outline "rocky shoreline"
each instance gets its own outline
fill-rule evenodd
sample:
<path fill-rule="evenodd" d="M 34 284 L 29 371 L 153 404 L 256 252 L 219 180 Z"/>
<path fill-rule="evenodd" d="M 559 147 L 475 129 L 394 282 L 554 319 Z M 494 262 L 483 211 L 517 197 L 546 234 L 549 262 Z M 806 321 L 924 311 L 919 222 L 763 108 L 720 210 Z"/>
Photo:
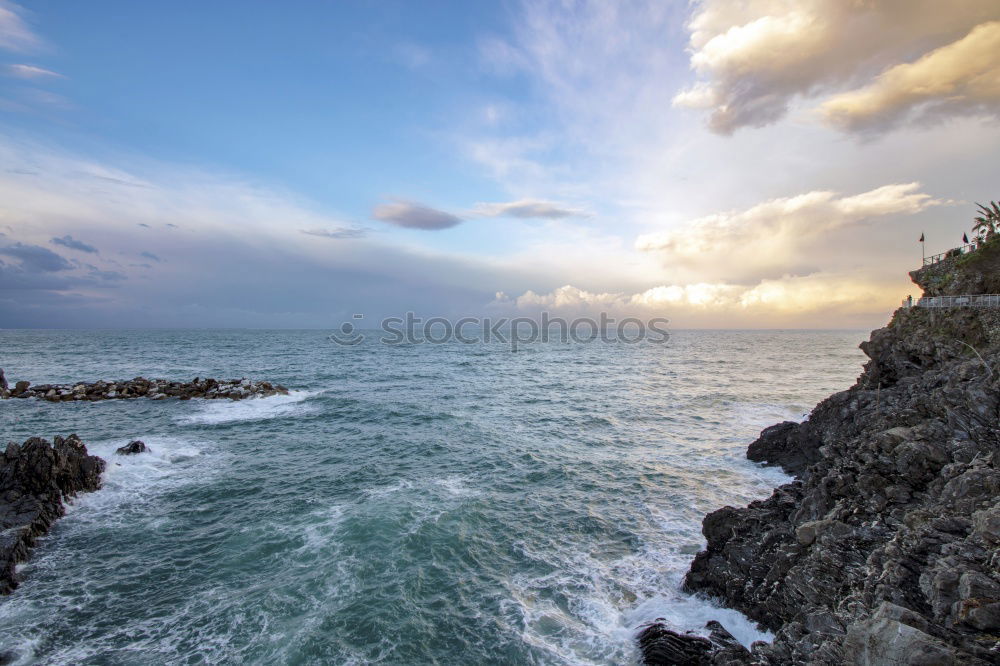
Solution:
<path fill-rule="evenodd" d="M 10 443 L 0 459 L 0 594 L 10 594 L 17 586 L 15 565 L 26 560 L 36 539 L 49 531 L 53 523 L 65 513 L 65 501 L 79 493 L 98 490 L 101 486 L 101 476 L 106 466 L 105 460 L 89 454 L 85 446 L 75 434 L 65 438 L 55 437 L 53 443 L 37 437 L 29 439 L 22 444 Z"/>
<path fill-rule="evenodd" d="M 784 423 L 765 429 L 748 450 L 748 459 L 783 468 L 797 480 L 776 489 L 771 497 L 743 508 L 725 507 L 707 516 L 702 527 L 708 546 L 694 560 L 683 584 L 689 592 L 704 594 L 738 610 L 776 634 L 773 644 L 759 642 L 743 652 L 719 641 L 679 633 L 660 623 L 644 628 L 638 637 L 646 664 L 1000 664 L 1000 418 L 1000 310 L 993 308 L 900 308 L 886 328 L 876 330 L 861 347 L 869 359 L 856 385 L 821 402 L 804 423 Z M 953 258 L 910 274 L 927 296 L 985 293 L 998 284 L 1000 251 L 995 247 L 973 254 Z"/>
<path fill-rule="evenodd" d="M 53 402 L 88 401 L 146 398 L 153 400 L 175 398 L 186 400 L 195 398 L 240 400 L 250 398 L 289 394 L 288 389 L 281 385 L 265 381 L 252 381 L 248 379 L 217 380 L 212 378 L 196 378 L 189 382 L 176 382 L 163 379 L 147 379 L 139 376 L 131 380 L 113 381 L 80 382 L 71 384 L 47 384 L 33 385 L 27 381 L 18 381 L 10 388 L 0 369 L 0 399 L 11 398 L 38 398 Z"/>

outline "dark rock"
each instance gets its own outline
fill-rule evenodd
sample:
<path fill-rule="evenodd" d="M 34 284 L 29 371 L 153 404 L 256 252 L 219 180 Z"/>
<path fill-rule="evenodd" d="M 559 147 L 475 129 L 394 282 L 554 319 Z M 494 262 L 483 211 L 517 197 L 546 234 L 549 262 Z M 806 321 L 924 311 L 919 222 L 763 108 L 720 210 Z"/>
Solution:
<path fill-rule="evenodd" d="M 748 446 L 747 456 L 749 460 L 780 466 L 789 474 L 799 474 L 819 459 L 818 443 L 810 437 L 806 429 L 793 422 L 784 422 L 761 431 L 759 438 Z"/>
<path fill-rule="evenodd" d="M 141 440 L 134 440 L 126 445 L 118 448 L 116 451 L 116 455 L 133 455 L 149 451 L 148 447 Z"/>
<path fill-rule="evenodd" d="M 662 617 L 642 628 L 637 637 L 644 665 L 651 666 L 669 665 L 692 666 L 710 665 L 717 666 L 725 666 L 750 663 L 751 653 L 744 647 L 718 622 L 712 620 L 705 626 L 709 631 L 708 638 L 688 632 L 683 634 L 673 631 L 664 622 Z"/>
<path fill-rule="evenodd" d="M 223 381 L 196 378 L 191 382 L 171 382 L 161 379 L 152 380 L 137 376 L 132 381 L 81 383 L 58 385 L 41 385 L 31 388 L 28 381 L 17 382 L 14 390 L 9 393 L 10 397 L 28 398 L 33 397 L 55 402 L 76 401 L 95 401 L 113 399 L 127 399 L 144 396 L 155 401 L 173 398 L 188 400 L 193 398 L 238 400 L 255 397 L 266 397 L 289 393 L 287 388 L 264 381 L 255 382 L 248 379 Z M 5 393 L 0 388 L 0 398 Z"/>
<path fill-rule="evenodd" d="M 0 460 L 0 594 L 9 594 L 17 585 L 14 568 L 16 564 L 25 560 L 37 537 L 46 533 L 54 521 L 65 513 L 64 502 L 79 492 L 89 492 L 100 488 L 105 462 L 99 457 L 88 455 L 86 448 L 75 434 L 66 438 L 56 437 L 51 445 L 42 438 L 31 438 L 22 444 L 10 443 Z"/>
<path fill-rule="evenodd" d="M 659 621 L 643 628 L 637 638 L 644 663 L 650 666 L 701 666 L 710 663 L 710 655 L 714 648 L 713 643 L 707 638 L 690 634 L 680 634 L 669 629 Z"/>

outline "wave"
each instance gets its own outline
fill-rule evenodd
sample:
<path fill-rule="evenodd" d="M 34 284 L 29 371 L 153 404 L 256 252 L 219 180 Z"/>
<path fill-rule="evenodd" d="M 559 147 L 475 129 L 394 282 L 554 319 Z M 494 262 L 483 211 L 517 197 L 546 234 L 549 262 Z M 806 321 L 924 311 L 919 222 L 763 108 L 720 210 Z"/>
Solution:
<path fill-rule="evenodd" d="M 142 506 L 153 501 L 156 495 L 174 488 L 204 480 L 214 470 L 203 464 L 209 444 L 170 436 L 144 435 L 140 437 L 150 450 L 137 455 L 123 456 L 115 454 L 117 448 L 128 443 L 127 439 L 97 441 L 87 444 L 88 452 L 104 459 L 108 463 L 102 479 L 102 488 L 96 492 L 79 495 L 67 507 L 67 520 L 63 524 L 71 527 L 75 521 L 96 522 L 111 525 L 134 519 L 142 513 Z"/>
<path fill-rule="evenodd" d="M 277 395 L 264 398 L 251 398 L 238 401 L 222 400 L 201 400 L 195 411 L 178 417 L 177 422 L 184 425 L 216 425 L 239 422 L 248 422 L 280 418 L 315 411 L 314 407 L 302 403 L 319 394 L 319 392 L 301 391 L 292 391 L 287 395 Z M 189 404 L 195 404 L 195 400 Z"/>

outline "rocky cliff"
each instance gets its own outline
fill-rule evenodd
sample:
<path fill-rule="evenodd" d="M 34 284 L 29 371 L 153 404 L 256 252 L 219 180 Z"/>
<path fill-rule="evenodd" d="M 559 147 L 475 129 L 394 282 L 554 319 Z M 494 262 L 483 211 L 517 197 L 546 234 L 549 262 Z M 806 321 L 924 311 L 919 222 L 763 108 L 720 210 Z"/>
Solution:
<path fill-rule="evenodd" d="M 766 499 L 742 508 L 726 507 L 707 516 L 702 525 L 708 548 L 696 556 L 684 583 L 689 590 L 717 598 L 776 633 L 774 644 L 758 643 L 747 653 L 713 647 L 692 658 L 675 650 L 646 663 L 737 664 L 1000 664 L 1000 403 L 1000 308 L 899 309 L 898 310 L 887 327 L 873 332 L 862 348 L 869 359 L 856 385 L 821 402 L 804 423 L 785 423 L 766 429 L 747 451 L 750 459 L 782 467 L 798 478 Z M 1000 249 L 999 245 L 977 257 L 966 254 L 910 274 L 928 295 L 1000 293 Z"/>
<path fill-rule="evenodd" d="M 97 456 L 88 455 L 86 448 L 75 434 L 66 438 L 56 437 L 52 444 L 41 438 L 31 438 L 22 444 L 10 443 L 0 458 L 0 594 L 9 594 L 17 585 L 15 565 L 25 560 L 36 538 L 46 533 L 54 521 L 65 513 L 64 500 L 80 492 L 97 490 L 101 484 L 101 475 L 105 468 L 105 462 Z"/>

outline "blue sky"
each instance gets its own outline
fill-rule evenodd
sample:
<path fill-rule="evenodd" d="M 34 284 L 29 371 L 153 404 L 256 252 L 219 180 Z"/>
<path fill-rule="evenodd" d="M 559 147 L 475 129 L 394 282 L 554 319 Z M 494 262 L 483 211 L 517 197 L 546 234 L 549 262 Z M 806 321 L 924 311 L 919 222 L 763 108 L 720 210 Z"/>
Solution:
<path fill-rule="evenodd" d="M 971 0 L 945 13 L 936 2 L 883 0 L 849 8 L 834 0 L 726 2 L 345 2 L 81 3 L 0 1 L 0 318 L 9 326 L 333 326 L 358 311 L 373 319 L 412 310 L 448 316 L 502 312 L 607 310 L 670 317 L 679 327 L 877 326 L 906 293 L 921 230 L 935 252 L 953 246 L 969 225 L 976 200 L 996 199 L 1000 62 L 1000 9 L 995 2 Z"/>

